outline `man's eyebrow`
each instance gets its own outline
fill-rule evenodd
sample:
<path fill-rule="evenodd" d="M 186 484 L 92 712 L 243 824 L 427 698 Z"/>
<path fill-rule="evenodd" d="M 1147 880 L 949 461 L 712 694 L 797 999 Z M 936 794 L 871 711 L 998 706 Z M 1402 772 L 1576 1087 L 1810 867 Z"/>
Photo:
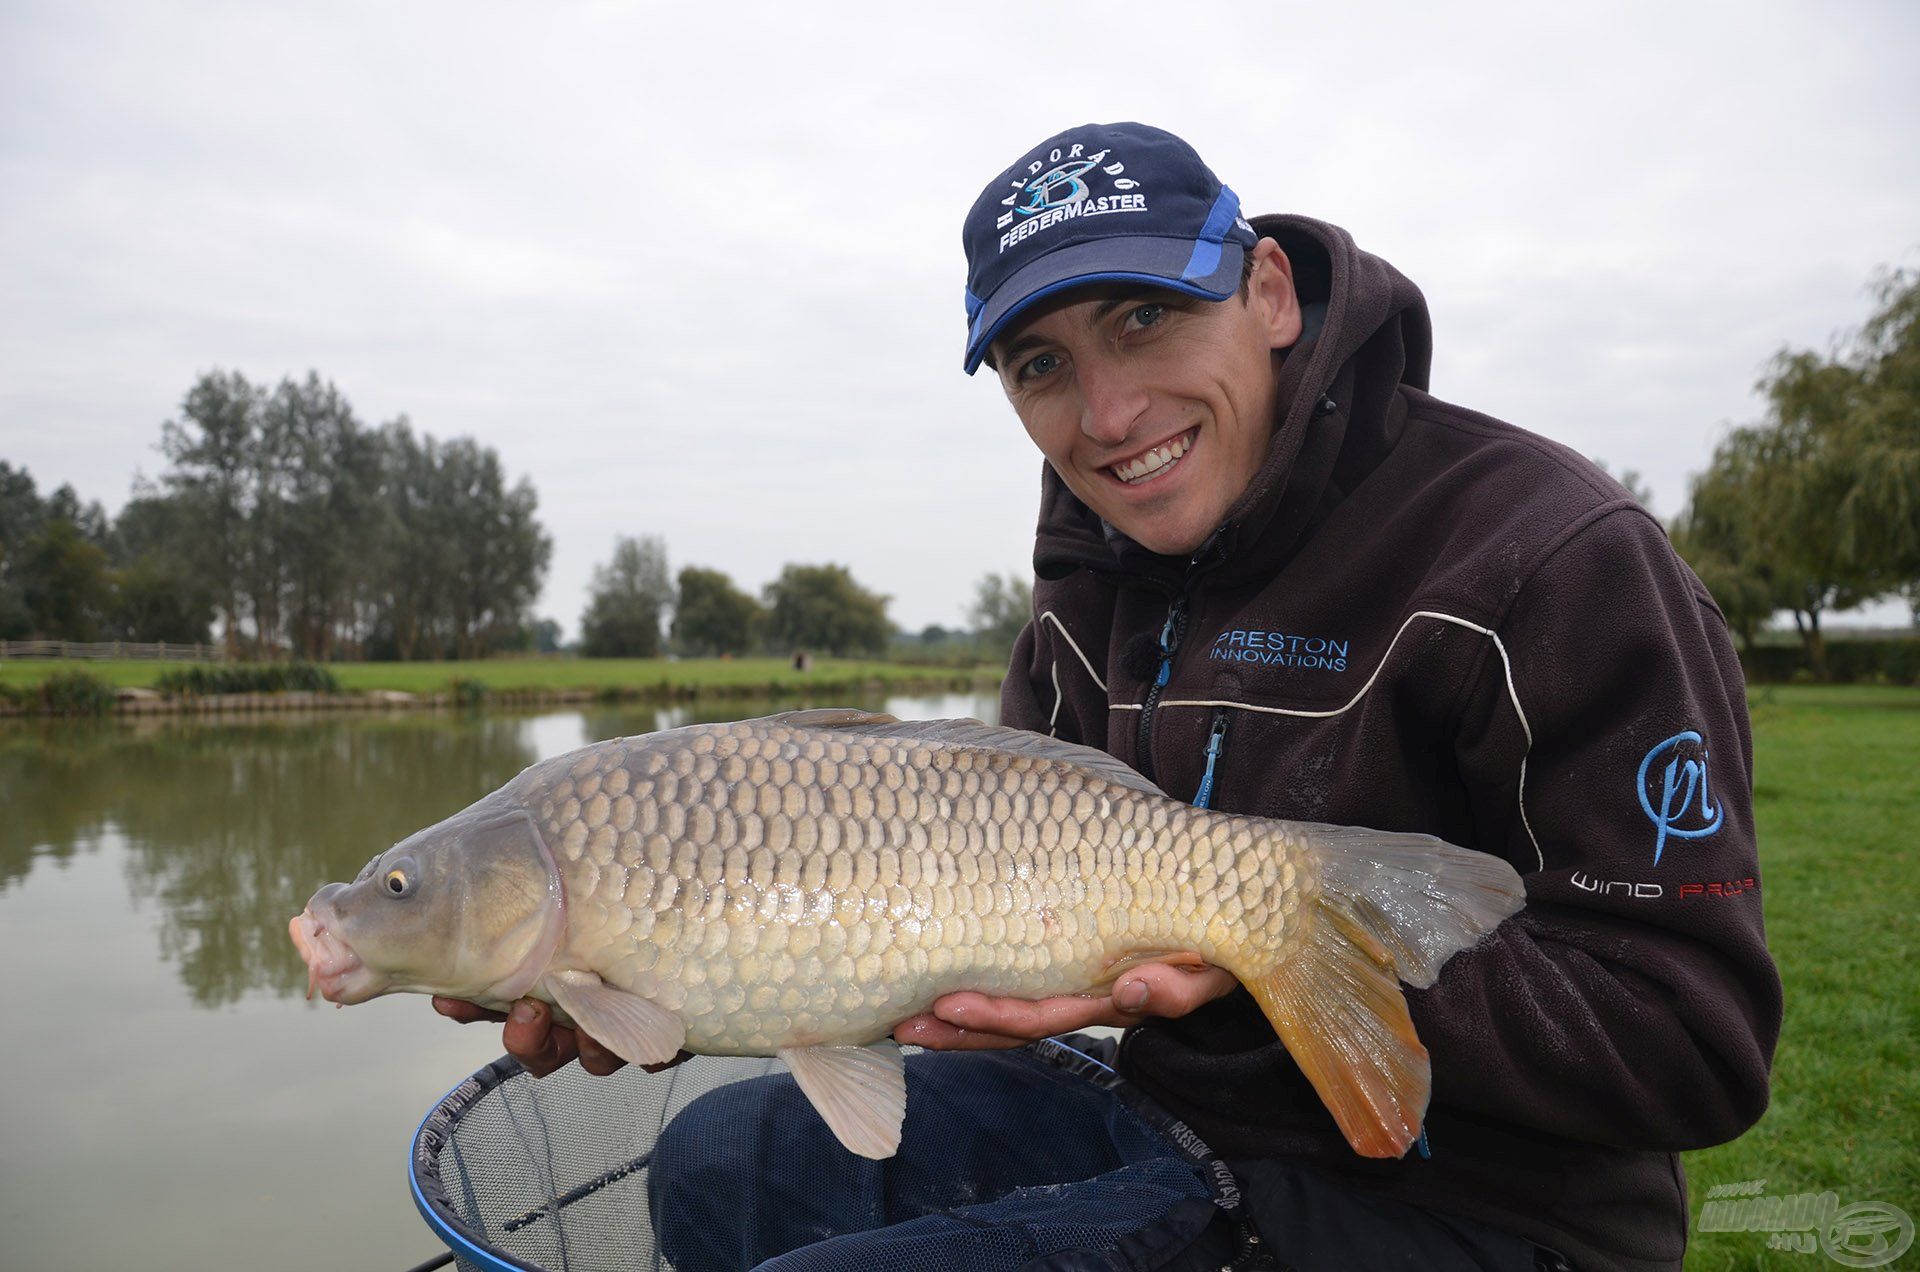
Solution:
<path fill-rule="evenodd" d="M 1037 336 L 1029 334 L 1020 336 L 1003 349 L 998 351 L 996 361 L 1003 362 L 1010 362 L 1026 350 L 1044 345 L 1046 341 Z"/>
<path fill-rule="evenodd" d="M 1142 303 L 1142 296 L 1153 289 L 1143 289 L 1139 291 L 1117 294 L 1100 303 L 1088 315 L 1083 325 L 1090 328 L 1098 324 L 1119 308 Z M 996 361 L 1010 361 L 1028 349 L 1045 345 L 1046 341 L 1036 335 L 1029 334 L 1018 337 L 996 353 Z M 1171 303 L 1171 301 L 1156 300 L 1150 303 Z"/>

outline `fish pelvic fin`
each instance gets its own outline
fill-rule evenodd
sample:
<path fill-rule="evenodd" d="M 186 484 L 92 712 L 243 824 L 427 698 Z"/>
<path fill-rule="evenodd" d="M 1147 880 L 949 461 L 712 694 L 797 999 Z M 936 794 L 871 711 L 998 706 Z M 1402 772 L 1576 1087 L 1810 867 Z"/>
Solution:
<path fill-rule="evenodd" d="M 1418 1136 L 1430 1096 L 1431 1078 L 1427 1051 L 1418 1038 L 1399 982 L 1429 987 L 1449 957 L 1474 944 L 1524 903 L 1524 887 L 1509 863 L 1491 855 L 1459 848 L 1429 836 L 1297 823 L 1320 867 L 1320 891 L 1305 915 L 1304 941 L 1268 972 L 1240 976 L 1327 1107 L 1356 1154 L 1397 1159 Z"/>
<path fill-rule="evenodd" d="M 905 1065 L 898 1045 L 884 1040 L 865 1046 L 820 1045 L 780 1049 L 779 1056 L 788 1066 L 799 1087 L 848 1151 L 869 1159 L 882 1160 L 894 1156 L 900 1144 L 906 1103 Z"/>

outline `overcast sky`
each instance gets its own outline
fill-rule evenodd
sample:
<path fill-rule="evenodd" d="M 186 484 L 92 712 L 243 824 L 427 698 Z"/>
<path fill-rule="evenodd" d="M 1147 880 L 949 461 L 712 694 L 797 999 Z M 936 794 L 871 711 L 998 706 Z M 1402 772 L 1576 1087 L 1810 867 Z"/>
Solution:
<path fill-rule="evenodd" d="M 159 472 L 158 431 L 199 372 L 231 367 L 261 382 L 318 369 L 374 424 L 404 413 L 426 433 L 476 436 L 535 484 L 556 552 L 539 609 L 575 632 L 590 573 L 620 533 L 663 535 L 673 563 L 716 566 L 756 589 L 788 561 L 840 561 L 893 601 L 901 625 L 955 624 L 980 573 L 1026 569 L 1040 464 L 990 377 L 964 378 L 960 217 L 985 182 L 1045 135 L 1087 120 L 1142 119 L 1187 136 L 1253 212 L 1296 211 L 1338 222 L 1422 286 L 1435 318 L 1434 391 L 1643 473 L 1669 516 L 1726 424 L 1756 417 L 1755 378 L 1781 343 L 1820 347 L 1865 316 L 1876 266 L 1920 263 L 1920 7 L 1913 4 L 1068 4 L 938 5 L 517 3 L 157 3 L 0 0 L 0 457 L 117 510 L 136 471 Z"/>

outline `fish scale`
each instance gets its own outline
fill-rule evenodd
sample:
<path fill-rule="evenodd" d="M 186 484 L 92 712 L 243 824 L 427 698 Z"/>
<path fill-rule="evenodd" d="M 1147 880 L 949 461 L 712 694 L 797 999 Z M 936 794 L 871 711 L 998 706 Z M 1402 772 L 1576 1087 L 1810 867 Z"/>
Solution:
<path fill-rule="evenodd" d="M 396 991 L 436 992 L 497 1007 L 530 993 L 628 1060 L 657 1064 L 683 1048 L 707 1054 L 778 1054 L 844 1145 L 871 1158 L 894 1152 L 905 1107 L 904 1075 L 891 1030 L 957 989 L 1030 1000 L 1097 990 L 1140 961 L 1219 965 L 1245 984 L 1359 1153 L 1395 1157 L 1417 1136 L 1430 1079 L 1398 982 L 1430 985 L 1441 964 L 1521 905 L 1520 883 L 1506 862 L 1419 836 L 1219 814 L 1180 803 L 1103 752 L 973 721 L 916 722 L 830 709 L 611 740 L 533 766 L 497 792 L 377 856 L 353 884 L 324 887 L 289 927 L 317 989 L 341 1004 Z"/>
<path fill-rule="evenodd" d="M 882 1037 L 916 1005 L 961 988 L 1028 998 L 1091 986 L 1123 953 L 1179 945 L 1203 909 L 1229 907 L 1279 941 L 1299 896 L 1287 861 L 1276 892 L 1220 875 L 1216 855 L 1181 870 L 1196 838 L 1177 810 L 1149 806 L 1099 777 L 1016 754 L 980 755 L 956 746 L 825 739 L 816 731 L 733 724 L 605 743 L 584 757 L 536 767 L 507 789 L 542 790 L 540 828 L 560 865 L 570 911 L 564 960 L 683 1015 L 687 1048 L 706 1054 L 760 1054 L 824 1041 L 867 1042 Z M 1155 874 L 1186 885 L 1178 891 L 1141 889 Z M 663 907 L 677 911 L 679 922 L 658 924 Z"/>

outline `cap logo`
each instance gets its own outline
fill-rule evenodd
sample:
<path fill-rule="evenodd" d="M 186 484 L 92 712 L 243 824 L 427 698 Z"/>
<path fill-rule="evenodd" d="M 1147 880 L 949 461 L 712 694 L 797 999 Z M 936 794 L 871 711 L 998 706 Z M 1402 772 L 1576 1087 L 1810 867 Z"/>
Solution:
<path fill-rule="evenodd" d="M 1140 183 L 1126 176 L 1123 162 L 1104 163 L 1112 151 L 1104 150 L 1086 156 L 1084 144 L 1076 143 L 1066 147 L 1054 147 L 1046 158 L 1029 161 L 1026 178 L 1010 181 L 1013 192 L 999 202 L 1010 210 L 997 217 L 1000 253 L 1043 230 L 1081 216 L 1148 212 L 1145 195 L 1132 193 Z M 1114 194 L 1094 195 L 1085 178 L 1096 170 L 1110 179 Z"/>

